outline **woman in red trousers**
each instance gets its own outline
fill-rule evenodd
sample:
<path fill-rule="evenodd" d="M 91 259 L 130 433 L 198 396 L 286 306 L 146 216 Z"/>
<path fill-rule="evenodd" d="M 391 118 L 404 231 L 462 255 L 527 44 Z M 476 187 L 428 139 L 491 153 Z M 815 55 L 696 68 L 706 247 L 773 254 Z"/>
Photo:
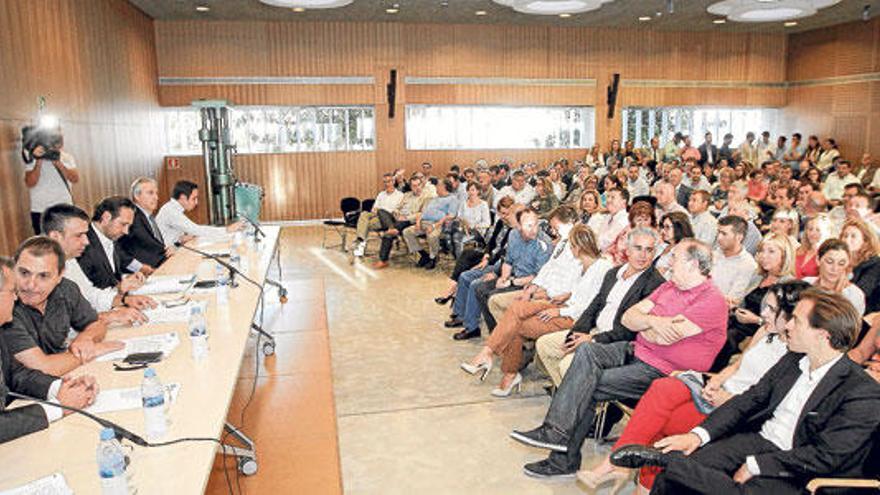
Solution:
<path fill-rule="evenodd" d="M 670 435 L 685 433 L 700 424 L 710 412 L 735 395 L 742 393 L 754 384 L 787 352 L 784 325 L 789 320 L 803 290 L 811 286 L 805 282 L 793 281 L 777 284 L 771 287 L 763 300 L 761 314 L 761 326 L 740 359 L 709 379 L 703 387 L 704 378 L 700 373 L 686 372 L 655 380 L 640 400 L 614 449 L 631 444 L 651 445 L 658 440 Z M 607 456 L 599 465 L 592 469 L 579 472 L 578 477 L 588 486 L 595 488 L 612 481 L 618 490 L 633 475 L 630 471 L 612 466 Z M 652 485 L 654 478 L 659 472 L 658 468 L 649 467 L 641 469 L 640 484 L 649 490 Z"/>

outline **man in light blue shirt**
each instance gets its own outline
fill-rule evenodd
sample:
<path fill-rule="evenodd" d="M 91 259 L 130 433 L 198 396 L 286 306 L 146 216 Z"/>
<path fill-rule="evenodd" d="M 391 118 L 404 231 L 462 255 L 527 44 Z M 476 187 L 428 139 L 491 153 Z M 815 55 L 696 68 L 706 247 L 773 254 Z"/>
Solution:
<path fill-rule="evenodd" d="M 437 196 L 429 201 L 422 212 L 416 216 L 415 224 L 407 228 L 402 232 L 410 254 L 419 254 L 418 266 L 430 270 L 436 266 L 436 259 L 439 253 L 440 245 L 440 238 L 444 226 L 456 216 L 458 210 L 459 202 L 456 196 L 449 193 L 453 190 L 453 185 L 449 179 L 445 179 L 436 185 Z M 427 236 L 428 252 L 421 248 L 418 237 L 423 234 Z"/>

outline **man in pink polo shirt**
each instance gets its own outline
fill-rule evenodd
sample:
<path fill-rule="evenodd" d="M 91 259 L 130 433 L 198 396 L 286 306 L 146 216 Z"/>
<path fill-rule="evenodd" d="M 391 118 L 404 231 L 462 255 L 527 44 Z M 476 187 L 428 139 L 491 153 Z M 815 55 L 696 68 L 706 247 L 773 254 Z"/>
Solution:
<path fill-rule="evenodd" d="M 654 379 L 664 376 L 675 370 L 708 371 L 726 338 L 728 311 L 724 296 L 708 277 L 712 264 L 711 248 L 696 240 L 688 239 L 680 242 L 673 250 L 670 263 L 670 279 L 645 299 L 628 309 L 620 322 L 631 331 L 632 340 L 614 342 L 605 344 L 589 343 L 578 347 L 568 371 L 554 396 L 543 424 L 532 431 L 512 431 L 511 437 L 525 444 L 550 450 L 549 458 L 525 465 L 525 474 L 537 478 L 552 479 L 573 478 L 581 463 L 581 447 L 591 428 L 596 403 L 604 401 L 640 398 Z"/>

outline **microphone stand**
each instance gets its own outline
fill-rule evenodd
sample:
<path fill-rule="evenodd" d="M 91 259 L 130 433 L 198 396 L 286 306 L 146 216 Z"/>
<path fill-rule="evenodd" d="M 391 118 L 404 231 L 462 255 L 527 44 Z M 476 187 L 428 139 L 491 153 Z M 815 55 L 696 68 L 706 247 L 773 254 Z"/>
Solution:
<path fill-rule="evenodd" d="M 240 211 L 236 212 L 240 217 L 245 219 L 255 230 L 254 237 L 256 243 L 260 243 L 260 235 L 266 237 L 265 233 L 256 222 Z"/>

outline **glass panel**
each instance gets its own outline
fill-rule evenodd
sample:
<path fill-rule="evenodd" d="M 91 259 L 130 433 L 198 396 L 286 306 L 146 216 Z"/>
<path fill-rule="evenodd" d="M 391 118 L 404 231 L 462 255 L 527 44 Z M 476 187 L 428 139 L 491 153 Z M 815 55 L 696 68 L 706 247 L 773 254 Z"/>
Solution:
<path fill-rule="evenodd" d="M 592 107 L 526 107 L 492 106 L 424 105 L 406 105 L 405 129 L 407 149 L 414 150 L 443 149 L 485 149 L 578 148 L 590 147 L 594 139 L 594 112 Z"/>
<path fill-rule="evenodd" d="M 243 106 L 230 108 L 230 129 L 239 154 L 262 153 L 321 152 L 357 150 L 373 150 L 375 146 L 374 123 L 374 111 L 372 107 L 348 107 L 344 106 L 326 107 Z M 169 155 L 196 155 L 202 152 L 197 132 L 201 127 L 201 117 L 197 108 L 170 108 L 163 110 L 165 126 L 165 152 Z"/>
<path fill-rule="evenodd" d="M 628 107 L 623 109 L 623 121 L 621 133 L 627 139 L 636 140 L 636 146 L 647 146 L 651 137 L 656 133 L 660 136 L 662 146 L 672 138 L 676 131 L 691 135 L 693 145 L 698 147 L 702 143 L 705 132 L 712 132 L 715 144 L 721 143 L 724 134 L 733 133 L 735 145 L 743 141 L 748 130 L 758 134 L 766 129 L 775 135 L 780 121 L 780 110 L 775 108 L 727 108 L 705 107 Z M 634 117 L 638 112 L 640 119 Z"/>

